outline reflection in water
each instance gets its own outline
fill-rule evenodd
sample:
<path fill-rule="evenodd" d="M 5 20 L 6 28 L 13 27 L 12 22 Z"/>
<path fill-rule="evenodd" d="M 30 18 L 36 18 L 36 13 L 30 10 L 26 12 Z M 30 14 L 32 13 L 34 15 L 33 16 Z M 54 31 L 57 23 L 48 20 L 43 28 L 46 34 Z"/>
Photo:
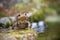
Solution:
<path fill-rule="evenodd" d="M 40 21 L 37 23 L 32 23 L 32 28 L 37 32 L 44 33 L 45 31 L 45 26 L 46 28 L 44 21 Z"/>

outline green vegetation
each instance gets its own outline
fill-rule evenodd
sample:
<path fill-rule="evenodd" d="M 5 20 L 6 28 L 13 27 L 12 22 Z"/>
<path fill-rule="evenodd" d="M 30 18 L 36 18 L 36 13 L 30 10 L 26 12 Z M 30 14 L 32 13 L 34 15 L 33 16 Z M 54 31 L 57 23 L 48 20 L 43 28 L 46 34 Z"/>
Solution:
<path fill-rule="evenodd" d="M 6 24 L 7 25 L 5 25 L 7 29 L 10 25 L 11 27 L 13 23 L 12 24 L 12 19 L 10 17 L 9 20 Z"/>
<path fill-rule="evenodd" d="M 41 20 L 44 20 L 45 18 L 45 12 L 43 10 L 39 9 L 38 10 L 38 11 L 34 13 L 32 13 L 32 15 L 30 19 L 31 22 L 37 22 Z"/>
<path fill-rule="evenodd" d="M 0 18 L 3 17 L 5 17 L 5 15 L 1 13 L 0 14 Z"/>

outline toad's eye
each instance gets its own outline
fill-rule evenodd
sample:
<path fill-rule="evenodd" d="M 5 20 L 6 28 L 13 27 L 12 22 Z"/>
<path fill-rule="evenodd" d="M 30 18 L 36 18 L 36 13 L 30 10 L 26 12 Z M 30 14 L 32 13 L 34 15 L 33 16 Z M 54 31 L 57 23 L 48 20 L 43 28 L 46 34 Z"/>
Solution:
<path fill-rule="evenodd" d="M 19 14 L 18 16 L 20 16 Z"/>

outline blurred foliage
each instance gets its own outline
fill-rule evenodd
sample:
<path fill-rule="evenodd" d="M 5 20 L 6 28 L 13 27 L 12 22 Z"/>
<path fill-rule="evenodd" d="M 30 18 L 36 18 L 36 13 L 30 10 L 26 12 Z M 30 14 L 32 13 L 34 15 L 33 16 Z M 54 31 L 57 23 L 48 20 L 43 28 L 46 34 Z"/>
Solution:
<path fill-rule="evenodd" d="M 6 24 L 5 27 L 8 28 L 10 26 L 12 26 L 12 19 L 10 17 L 9 20 Z"/>
<path fill-rule="evenodd" d="M 58 13 L 59 16 L 60 14 L 60 8 L 59 7 L 57 8 L 56 9 Z"/>
<path fill-rule="evenodd" d="M 20 9 L 21 8 L 23 8 L 28 7 L 22 3 L 17 3 L 17 5 L 16 3 L 14 7 L 16 7 Z"/>
<path fill-rule="evenodd" d="M 15 8 L 16 8 L 21 11 L 25 11 L 23 10 L 28 11 L 29 10 L 29 6 L 23 3 L 16 3 L 18 4 L 14 4 L 16 5 L 12 7 Z"/>
<path fill-rule="evenodd" d="M 0 18 L 3 17 L 5 17 L 5 15 L 1 13 L 0 14 Z"/>
<path fill-rule="evenodd" d="M 31 22 L 37 22 L 41 20 L 44 20 L 45 18 L 45 12 L 43 10 L 39 9 L 38 10 L 38 11 L 34 13 L 32 13 L 32 15 L 30 19 Z"/>
<path fill-rule="evenodd" d="M 45 11 L 47 15 L 53 15 L 54 13 L 55 11 L 56 13 L 56 9 L 52 8 L 46 8 Z"/>
<path fill-rule="evenodd" d="M 60 0 L 37 0 L 41 3 L 44 3 L 46 7 L 49 7 L 45 9 L 49 12 L 50 11 L 53 11 L 51 10 L 48 11 L 48 9 L 51 9 L 56 10 L 58 15 L 60 14 Z M 52 12 L 50 12 L 50 13 L 51 13 Z"/>

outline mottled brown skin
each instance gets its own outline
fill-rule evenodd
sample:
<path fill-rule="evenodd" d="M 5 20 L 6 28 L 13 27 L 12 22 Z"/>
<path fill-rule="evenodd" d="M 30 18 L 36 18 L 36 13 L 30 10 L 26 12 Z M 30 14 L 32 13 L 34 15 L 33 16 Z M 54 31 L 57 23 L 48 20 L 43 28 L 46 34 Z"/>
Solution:
<path fill-rule="evenodd" d="M 13 27 L 17 26 L 19 30 L 20 29 L 24 29 L 28 28 L 28 22 L 26 22 L 27 17 L 25 16 L 18 16 L 18 19 L 16 20 L 19 20 L 13 23 Z M 17 23 L 18 23 L 18 24 L 17 25 Z"/>

